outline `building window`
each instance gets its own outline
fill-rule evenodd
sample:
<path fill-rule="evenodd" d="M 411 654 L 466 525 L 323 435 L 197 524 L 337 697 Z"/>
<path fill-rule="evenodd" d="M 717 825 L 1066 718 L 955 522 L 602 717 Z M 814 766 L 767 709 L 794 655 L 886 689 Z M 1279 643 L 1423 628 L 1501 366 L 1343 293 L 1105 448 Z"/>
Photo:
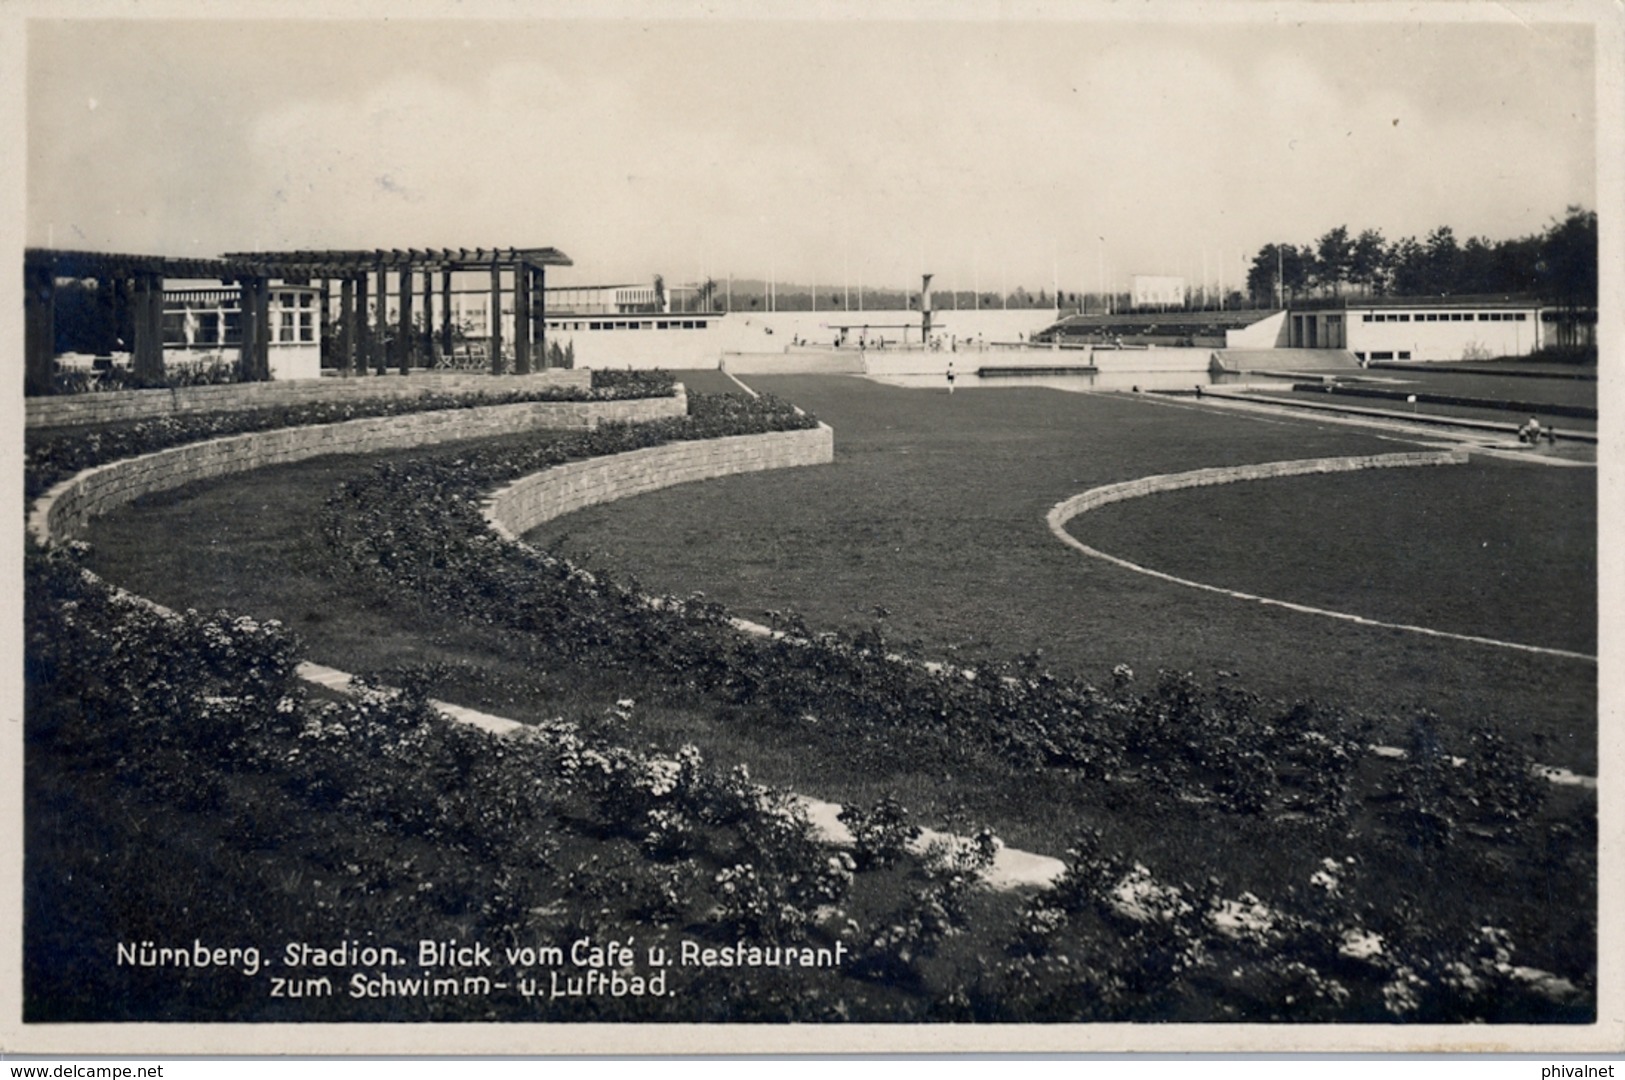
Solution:
<path fill-rule="evenodd" d="M 1373 321 L 1373 316 L 1370 314 L 1366 314 L 1362 316 L 1362 322 L 1368 324 Z"/>
<path fill-rule="evenodd" d="M 1410 360 L 1412 356 L 1411 351 L 1407 350 L 1398 351 L 1398 360 Z"/>
<path fill-rule="evenodd" d="M 163 344 L 168 345 L 187 345 L 186 332 L 186 314 L 182 312 L 165 312 L 162 319 Z"/>
<path fill-rule="evenodd" d="M 1370 354 L 1371 361 L 1393 360 L 1393 351 L 1375 351 Z"/>

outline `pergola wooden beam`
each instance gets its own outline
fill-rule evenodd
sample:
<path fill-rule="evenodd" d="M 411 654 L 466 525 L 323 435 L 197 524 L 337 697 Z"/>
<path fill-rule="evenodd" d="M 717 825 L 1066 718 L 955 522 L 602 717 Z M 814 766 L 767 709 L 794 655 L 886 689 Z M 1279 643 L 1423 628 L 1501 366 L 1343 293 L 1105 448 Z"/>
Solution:
<path fill-rule="evenodd" d="M 279 275 L 296 272 L 311 277 L 338 277 L 382 267 L 388 270 L 483 270 L 495 266 L 510 270 L 522 264 L 534 266 L 569 266 L 574 264 L 567 255 L 551 247 L 528 248 L 388 249 L 229 253 L 221 258 Z"/>

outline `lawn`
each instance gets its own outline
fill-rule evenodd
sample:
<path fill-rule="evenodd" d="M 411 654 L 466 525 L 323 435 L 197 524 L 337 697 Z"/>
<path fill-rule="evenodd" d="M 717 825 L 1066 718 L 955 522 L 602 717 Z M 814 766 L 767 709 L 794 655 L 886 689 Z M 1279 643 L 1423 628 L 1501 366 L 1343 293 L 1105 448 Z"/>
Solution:
<path fill-rule="evenodd" d="M 1415 445 L 1307 418 L 1250 417 L 1160 403 L 1144 396 L 1073 394 L 1035 389 L 983 390 L 953 395 L 884 387 L 857 378 L 750 377 L 750 385 L 794 400 L 832 424 L 837 432 L 836 463 L 828 468 L 728 478 L 707 484 L 706 496 L 675 488 L 571 515 L 538 529 L 529 538 L 575 557 L 632 571 L 656 592 L 703 592 L 747 616 L 794 608 L 817 627 L 885 626 L 894 637 L 917 639 L 934 655 L 1043 652 L 1044 663 L 1102 680 L 1116 663 L 1138 671 L 1234 672 L 1244 684 L 1277 698 L 1307 697 L 1391 717 L 1395 729 L 1419 706 L 1458 726 L 1492 718 L 1540 759 L 1590 773 L 1595 769 L 1596 665 L 1416 636 L 1266 608 L 1149 579 L 1084 557 L 1055 541 L 1044 524 L 1048 509 L 1063 498 L 1099 484 L 1206 466 L 1413 449 Z M 1561 622 L 1582 641 L 1595 595 L 1583 565 L 1596 476 L 1588 471 L 1469 467 L 1496 481 L 1479 492 L 1479 511 L 1457 506 L 1473 519 L 1521 520 L 1519 507 L 1545 507 L 1553 485 L 1573 490 L 1579 521 L 1574 530 L 1547 530 L 1541 541 L 1575 543 L 1582 568 L 1536 566 L 1544 556 L 1500 545 L 1484 583 L 1490 596 L 1526 601 L 1548 638 Z M 1257 592 L 1296 595 L 1320 586 L 1323 567 L 1311 553 L 1291 560 L 1239 523 L 1213 535 L 1201 519 L 1163 513 L 1155 500 L 1118 510 L 1142 520 L 1160 542 L 1238 568 L 1272 586 Z M 1413 543 L 1448 562 L 1460 521 L 1439 519 L 1451 504 L 1405 497 L 1406 511 L 1426 522 L 1410 530 Z M 1335 482 L 1335 491 L 1405 494 L 1448 483 L 1443 470 L 1393 470 Z M 1341 528 L 1327 563 L 1346 562 L 1342 588 L 1357 590 L 1378 577 Z M 1232 496 L 1269 502 L 1273 489 L 1257 484 L 1202 493 L 1216 507 Z M 1489 580 L 1526 556 L 1536 580 L 1526 599 L 1515 580 Z M 1433 582 L 1429 575 L 1406 570 L 1402 592 Z M 1372 512 L 1342 511 L 1354 523 Z"/>
<path fill-rule="evenodd" d="M 1386 621 L 1595 655 L 1597 644 L 1596 472 L 1590 469 L 1552 468 L 1480 457 L 1464 467 L 1347 473 L 1178 491 L 1102 507 L 1069 523 L 1071 535 L 1103 551 L 1191 580 Z M 1187 532 L 1167 529 L 1169 518 L 1190 523 Z"/>

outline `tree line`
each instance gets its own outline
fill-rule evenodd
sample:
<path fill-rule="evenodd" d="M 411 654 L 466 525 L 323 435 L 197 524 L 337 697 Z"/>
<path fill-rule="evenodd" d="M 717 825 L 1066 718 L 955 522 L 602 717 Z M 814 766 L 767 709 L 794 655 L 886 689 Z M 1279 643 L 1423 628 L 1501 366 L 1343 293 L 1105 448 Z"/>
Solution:
<path fill-rule="evenodd" d="M 1248 272 L 1247 287 L 1252 301 L 1264 307 L 1319 296 L 1339 297 L 1346 292 L 1370 296 L 1457 296 L 1499 294 L 1531 295 L 1574 312 L 1597 304 L 1598 240 L 1596 212 L 1572 205 L 1541 234 L 1503 241 L 1474 237 L 1461 244 L 1450 226 L 1437 227 L 1422 238 L 1411 236 L 1390 242 L 1374 227 L 1355 234 L 1344 224 L 1329 230 L 1310 245 L 1265 244 L 1256 255 Z"/>

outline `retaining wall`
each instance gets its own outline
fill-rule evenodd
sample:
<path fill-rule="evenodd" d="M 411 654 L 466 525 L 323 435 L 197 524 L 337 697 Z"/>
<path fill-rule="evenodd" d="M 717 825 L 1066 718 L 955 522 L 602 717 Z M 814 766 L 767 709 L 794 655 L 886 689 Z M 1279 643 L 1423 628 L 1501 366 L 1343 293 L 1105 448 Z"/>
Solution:
<path fill-rule="evenodd" d="M 31 428 L 113 423 L 155 418 L 174 414 L 237 411 L 343 399 L 406 398 L 435 393 L 485 392 L 498 394 L 541 386 L 591 387 L 590 369 L 550 369 L 524 376 L 452 372 L 415 372 L 408 376 L 391 375 L 245 383 L 144 390 L 98 392 L 26 399 L 26 427 Z"/>
<path fill-rule="evenodd" d="M 333 454 L 360 454 L 541 429 L 590 429 L 605 421 L 642 422 L 686 415 L 686 395 L 679 384 L 677 396 L 608 402 L 531 402 L 418 413 L 243 434 L 158 451 L 92 468 L 61 482 L 35 503 L 29 518 L 29 530 L 42 544 L 76 539 L 91 519 L 146 495 L 196 481 Z"/>
<path fill-rule="evenodd" d="M 678 442 L 605 457 L 567 463 L 523 478 L 493 493 L 486 502 L 485 516 L 497 533 L 512 541 L 546 521 L 583 508 L 687 482 L 750 472 L 833 462 L 833 430 L 822 423 L 813 429 Z"/>
<path fill-rule="evenodd" d="M 1428 451 L 1273 462 L 1239 466 L 1210 468 L 1175 474 L 1161 474 L 1092 489 L 1058 503 L 1048 514 L 1051 529 L 1058 531 L 1073 517 L 1106 504 L 1178 489 L 1300 475 L 1345 472 L 1376 468 L 1411 467 L 1465 464 L 1469 459 L 1466 450 Z"/>

